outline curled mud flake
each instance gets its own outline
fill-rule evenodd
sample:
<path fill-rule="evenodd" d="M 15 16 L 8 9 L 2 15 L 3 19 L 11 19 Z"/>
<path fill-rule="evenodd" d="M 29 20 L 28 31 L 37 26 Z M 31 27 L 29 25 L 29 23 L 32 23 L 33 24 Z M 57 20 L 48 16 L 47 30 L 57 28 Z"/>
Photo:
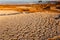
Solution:
<path fill-rule="evenodd" d="M 43 9 L 50 9 L 50 6 L 48 6 Z"/>
<path fill-rule="evenodd" d="M 49 38 L 48 40 L 60 40 L 60 36 L 54 36 L 53 38 Z"/>
<path fill-rule="evenodd" d="M 30 32 L 25 32 L 25 34 L 28 34 Z"/>
<path fill-rule="evenodd" d="M 29 11 L 29 9 L 21 9 L 24 11 Z"/>
<path fill-rule="evenodd" d="M 0 40 L 5 40 L 1 38 L 0 38 Z"/>
<path fill-rule="evenodd" d="M 54 18 L 56 19 L 60 19 L 60 15 L 59 15 Z"/>
<path fill-rule="evenodd" d="M 17 39 L 11 39 L 11 40 L 17 40 Z M 19 39 L 18 39 L 19 40 Z"/>
<path fill-rule="evenodd" d="M 60 9 L 60 7 L 55 7 L 58 9 Z"/>
<path fill-rule="evenodd" d="M 8 36 L 12 37 L 15 35 L 11 34 Z"/>
<path fill-rule="evenodd" d="M 21 14 L 19 13 L 13 13 L 9 14 L 6 15 L 12 15 Z"/>
<path fill-rule="evenodd" d="M 0 16 L 4 16 L 13 15 L 20 14 L 20 12 L 11 10 L 0 10 Z"/>
<path fill-rule="evenodd" d="M 12 13 L 10 14 L 0 14 L 0 16 L 4 16 L 13 15 L 21 14 L 19 13 Z"/>

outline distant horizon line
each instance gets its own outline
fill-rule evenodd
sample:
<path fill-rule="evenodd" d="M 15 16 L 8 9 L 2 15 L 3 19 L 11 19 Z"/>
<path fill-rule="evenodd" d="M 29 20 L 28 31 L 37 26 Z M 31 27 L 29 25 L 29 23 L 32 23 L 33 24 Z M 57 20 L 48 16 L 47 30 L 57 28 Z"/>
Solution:
<path fill-rule="evenodd" d="M 51 3 L 56 3 L 56 1 L 45 1 L 39 2 L 33 1 L 35 2 L 0 2 L 0 4 L 40 4 Z"/>

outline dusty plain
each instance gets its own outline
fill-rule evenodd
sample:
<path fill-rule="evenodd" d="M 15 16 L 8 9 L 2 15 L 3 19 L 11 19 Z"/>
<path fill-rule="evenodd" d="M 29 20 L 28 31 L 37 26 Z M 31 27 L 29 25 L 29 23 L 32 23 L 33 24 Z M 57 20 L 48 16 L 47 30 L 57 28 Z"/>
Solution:
<path fill-rule="evenodd" d="M 60 5 L 50 4 L 43 4 L 45 5 L 39 4 L 31 4 L 29 5 L 13 5 L 15 6 L 11 5 L 0 5 L 0 40 L 47 40 L 48 38 L 52 38 L 52 37 L 60 35 L 60 9 L 59 8 L 55 8 L 59 6 L 60 8 Z"/>

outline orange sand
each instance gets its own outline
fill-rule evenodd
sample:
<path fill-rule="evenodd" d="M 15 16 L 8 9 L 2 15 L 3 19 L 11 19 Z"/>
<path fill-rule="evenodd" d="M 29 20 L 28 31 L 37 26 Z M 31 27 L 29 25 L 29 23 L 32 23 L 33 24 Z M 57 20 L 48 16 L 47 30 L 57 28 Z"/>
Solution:
<path fill-rule="evenodd" d="M 21 12 L 39 12 L 47 10 L 53 11 L 60 12 L 60 11 L 56 9 L 56 6 L 58 5 L 52 4 L 28 4 L 24 5 L 0 5 L 0 10 L 13 10 Z M 45 7 L 50 6 L 50 9 L 49 9 Z M 59 6 L 60 6 L 60 5 L 59 4 Z M 44 9 L 45 8 L 47 9 Z"/>

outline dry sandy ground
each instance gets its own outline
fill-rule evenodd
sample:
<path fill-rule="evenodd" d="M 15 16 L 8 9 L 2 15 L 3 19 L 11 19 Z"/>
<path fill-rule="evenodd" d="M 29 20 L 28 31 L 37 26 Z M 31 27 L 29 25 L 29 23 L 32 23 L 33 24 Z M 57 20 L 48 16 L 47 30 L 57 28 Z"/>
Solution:
<path fill-rule="evenodd" d="M 44 13 L 46 12 L 38 12 L 34 13 L 21 13 L 13 15 L 4 15 L 0 16 L 0 40 L 47 40 L 47 39 L 55 36 L 60 35 L 60 13 L 48 12 Z"/>

